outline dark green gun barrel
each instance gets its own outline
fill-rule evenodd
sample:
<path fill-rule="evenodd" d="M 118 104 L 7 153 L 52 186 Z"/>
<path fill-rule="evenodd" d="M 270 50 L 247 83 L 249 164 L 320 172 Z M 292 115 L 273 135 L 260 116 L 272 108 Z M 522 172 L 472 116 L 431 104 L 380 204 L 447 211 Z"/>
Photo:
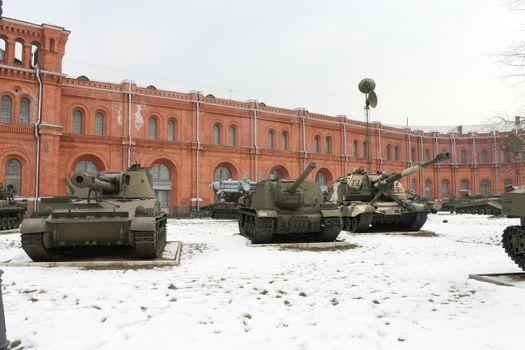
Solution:
<path fill-rule="evenodd" d="M 312 162 L 307 167 L 302 173 L 293 183 L 287 190 L 288 193 L 293 194 L 297 191 L 298 188 L 305 179 L 306 179 L 316 166 L 316 163 Z"/>
<path fill-rule="evenodd" d="M 92 190 L 106 192 L 115 192 L 117 189 L 117 185 L 104 178 L 97 178 L 96 176 L 90 175 L 84 172 L 77 172 L 71 177 L 71 181 L 73 185 L 79 188 L 88 188 Z"/>

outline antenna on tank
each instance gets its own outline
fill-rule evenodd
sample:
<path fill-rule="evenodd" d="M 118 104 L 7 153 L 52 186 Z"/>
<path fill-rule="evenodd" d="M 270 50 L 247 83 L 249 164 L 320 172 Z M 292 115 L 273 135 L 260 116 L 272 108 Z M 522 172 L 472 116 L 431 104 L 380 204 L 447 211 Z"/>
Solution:
<path fill-rule="evenodd" d="M 370 120 L 369 111 L 370 107 L 375 108 L 377 105 L 378 101 L 376 93 L 374 91 L 376 85 L 374 80 L 370 78 L 366 78 L 359 81 L 358 87 L 361 92 L 365 94 L 365 108 L 366 129 L 367 133 L 366 135 L 367 139 L 366 144 L 366 156 L 368 168 L 368 173 L 372 172 L 371 171 L 371 163 L 370 150 L 371 146 L 370 141 Z"/>

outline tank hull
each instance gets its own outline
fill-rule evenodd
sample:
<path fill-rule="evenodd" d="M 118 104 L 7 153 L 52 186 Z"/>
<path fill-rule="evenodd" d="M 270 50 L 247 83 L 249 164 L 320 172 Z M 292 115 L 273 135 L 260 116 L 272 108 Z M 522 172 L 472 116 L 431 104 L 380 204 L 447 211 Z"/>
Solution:
<path fill-rule="evenodd" d="M 478 214 L 485 215 L 483 214 L 492 215 L 501 215 L 502 203 L 501 198 L 487 198 L 485 199 L 480 199 L 468 201 L 461 202 L 454 205 L 454 212 L 461 214 Z"/>

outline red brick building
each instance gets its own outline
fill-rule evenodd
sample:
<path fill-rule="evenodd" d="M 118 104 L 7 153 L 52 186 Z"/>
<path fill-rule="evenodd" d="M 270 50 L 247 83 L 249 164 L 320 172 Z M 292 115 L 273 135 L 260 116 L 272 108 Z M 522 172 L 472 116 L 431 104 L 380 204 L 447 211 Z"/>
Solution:
<path fill-rule="evenodd" d="M 366 124 L 343 116 L 334 117 L 313 113 L 301 108 L 293 110 L 271 107 L 256 101 L 241 102 L 216 98 L 197 92 L 183 93 L 157 90 L 154 86 L 140 87 L 129 81 L 115 84 L 92 81 L 85 77 L 71 78 L 62 73 L 62 61 L 69 32 L 62 28 L 46 24 L 38 25 L 2 17 L 0 26 L 0 182 L 14 184 L 23 197 L 36 197 L 67 193 L 67 189 L 62 179 L 77 170 L 123 170 L 131 163 L 137 162 L 154 168 L 156 190 L 164 204 L 174 215 L 187 213 L 195 198 L 203 198 L 202 206 L 213 200 L 213 192 L 206 186 L 217 176 L 239 178 L 245 175 L 252 179 L 259 179 L 271 173 L 288 178 L 297 176 L 308 162 L 315 161 L 318 165 L 311 179 L 328 183 L 357 166 L 366 166 Z M 372 123 L 370 129 L 370 148 L 373 170 L 397 171 L 447 150 L 454 156 L 451 162 L 429 168 L 403 181 L 404 185 L 414 187 L 419 193 L 436 198 L 458 197 L 462 189 L 468 189 L 474 194 L 496 194 L 503 191 L 505 183 L 519 184 L 513 156 L 501 147 L 505 132 L 477 133 L 430 133 Z"/>

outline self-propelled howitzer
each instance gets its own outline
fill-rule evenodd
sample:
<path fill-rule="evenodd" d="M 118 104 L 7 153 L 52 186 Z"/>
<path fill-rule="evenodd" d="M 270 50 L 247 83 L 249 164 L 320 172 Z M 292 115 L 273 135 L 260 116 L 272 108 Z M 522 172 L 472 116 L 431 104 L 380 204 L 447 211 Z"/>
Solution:
<path fill-rule="evenodd" d="M 311 162 L 295 181 L 287 180 L 265 180 L 258 182 L 254 192 L 246 193 L 239 199 L 239 227 L 240 233 L 248 237 L 254 243 L 268 243 L 279 236 L 292 235 L 307 241 L 334 241 L 340 232 L 340 211 L 334 203 L 326 202 L 322 195 L 320 186 L 316 182 L 304 181 L 317 165 Z"/>
<path fill-rule="evenodd" d="M 162 213 L 159 202 L 156 198 L 152 186 L 152 177 L 149 169 L 134 165 L 125 172 L 74 173 L 70 180 L 74 189 L 89 189 L 88 195 L 78 196 L 59 196 L 42 198 L 39 208 L 33 218 L 25 220 L 20 229 L 23 248 L 33 261 L 51 261 L 60 259 L 70 251 L 80 248 L 86 249 L 99 246 L 122 247 L 134 248 L 139 258 L 149 259 L 159 257 L 166 243 L 166 214 Z"/>
<path fill-rule="evenodd" d="M 370 175 L 361 168 L 357 168 L 351 173 L 338 179 L 331 187 L 331 200 L 339 204 L 341 209 L 343 220 L 343 229 L 355 232 L 364 232 L 368 230 L 371 224 L 375 230 L 401 231 L 415 231 L 420 229 L 426 221 L 428 210 L 425 205 L 409 200 L 399 180 L 404 177 L 411 175 L 429 166 L 449 160 L 451 156 L 447 151 L 439 154 L 433 159 L 408 168 L 398 173 Z"/>

